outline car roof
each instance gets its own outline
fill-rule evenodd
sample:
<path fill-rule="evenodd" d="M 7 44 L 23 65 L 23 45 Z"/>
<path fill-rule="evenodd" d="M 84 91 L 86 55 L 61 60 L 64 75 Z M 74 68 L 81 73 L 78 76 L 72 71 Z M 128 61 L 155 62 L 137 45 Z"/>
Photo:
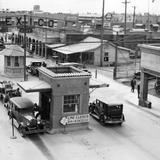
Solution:
<path fill-rule="evenodd" d="M 102 98 L 98 98 L 95 100 L 98 100 L 102 102 L 111 106 L 114 105 L 119 105 L 123 104 L 121 101 L 114 98 L 108 98 L 110 99 L 104 98 L 100 97 Z"/>
<path fill-rule="evenodd" d="M 10 99 L 10 103 L 11 102 L 17 106 L 18 108 L 22 109 L 33 108 L 34 104 L 31 100 L 25 97 L 14 97 Z"/>

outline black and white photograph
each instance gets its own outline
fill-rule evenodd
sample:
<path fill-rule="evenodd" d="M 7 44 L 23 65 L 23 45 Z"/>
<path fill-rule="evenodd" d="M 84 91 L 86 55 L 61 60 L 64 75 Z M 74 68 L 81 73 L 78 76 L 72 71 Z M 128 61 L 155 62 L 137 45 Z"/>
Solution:
<path fill-rule="evenodd" d="M 0 131 L 0 160 L 117 160 L 160 160 L 160 8 L 160 0 L 103 0 L 0 0 Z"/>

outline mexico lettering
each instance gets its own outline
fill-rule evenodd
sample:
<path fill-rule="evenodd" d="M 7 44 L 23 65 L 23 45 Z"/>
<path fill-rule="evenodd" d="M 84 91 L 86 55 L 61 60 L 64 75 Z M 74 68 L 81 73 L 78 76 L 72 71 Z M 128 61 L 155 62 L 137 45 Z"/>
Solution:
<path fill-rule="evenodd" d="M 13 25 L 16 26 L 21 26 L 25 24 L 23 23 L 26 23 L 27 26 L 31 26 L 35 25 L 33 26 L 46 27 L 52 27 L 53 29 L 55 22 L 53 19 L 37 18 L 30 17 L 26 17 L 26 21 L 24 22 L 24 18 L 23 16 L 21 17 L 6 17 L 5 20 L 6 25 L 9 26 Z"/>

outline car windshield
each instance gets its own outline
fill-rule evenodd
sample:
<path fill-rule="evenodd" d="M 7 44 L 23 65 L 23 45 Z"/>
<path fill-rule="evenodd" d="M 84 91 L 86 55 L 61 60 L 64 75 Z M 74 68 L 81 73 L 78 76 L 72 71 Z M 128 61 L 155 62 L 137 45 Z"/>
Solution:
<path fill-rule="evenodd" d="M 109 105 L 107 109 L 109 113 L 110 112 L 117 112 L 122 111 L 122 105 Z"/>
<path fill-rule="evenodd" d="M 37 66 L 37 67 L 41 66 L 41 62 L 34 62 L 30 65 L 33 66 Z"/>
<path fill-rule="evenodd" d="M 24 114 L 29 114 L 33 113 L 33 108 L 20 108 L 19 107 L 18 112 Z"/>

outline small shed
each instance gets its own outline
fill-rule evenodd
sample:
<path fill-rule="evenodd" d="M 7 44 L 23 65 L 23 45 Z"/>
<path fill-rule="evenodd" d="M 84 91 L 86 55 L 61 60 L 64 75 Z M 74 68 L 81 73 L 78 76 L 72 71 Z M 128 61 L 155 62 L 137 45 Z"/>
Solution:
<path fill-rule="evenodd" d="M 4 55 L 4 74 L 5 74 L 9 77 L 23 77 L 24 75 L 24 51 L 20 46 L 16 45 L 7 45 L 5 49 L 4 50 L 0 52 L 1 55 Z"/>

